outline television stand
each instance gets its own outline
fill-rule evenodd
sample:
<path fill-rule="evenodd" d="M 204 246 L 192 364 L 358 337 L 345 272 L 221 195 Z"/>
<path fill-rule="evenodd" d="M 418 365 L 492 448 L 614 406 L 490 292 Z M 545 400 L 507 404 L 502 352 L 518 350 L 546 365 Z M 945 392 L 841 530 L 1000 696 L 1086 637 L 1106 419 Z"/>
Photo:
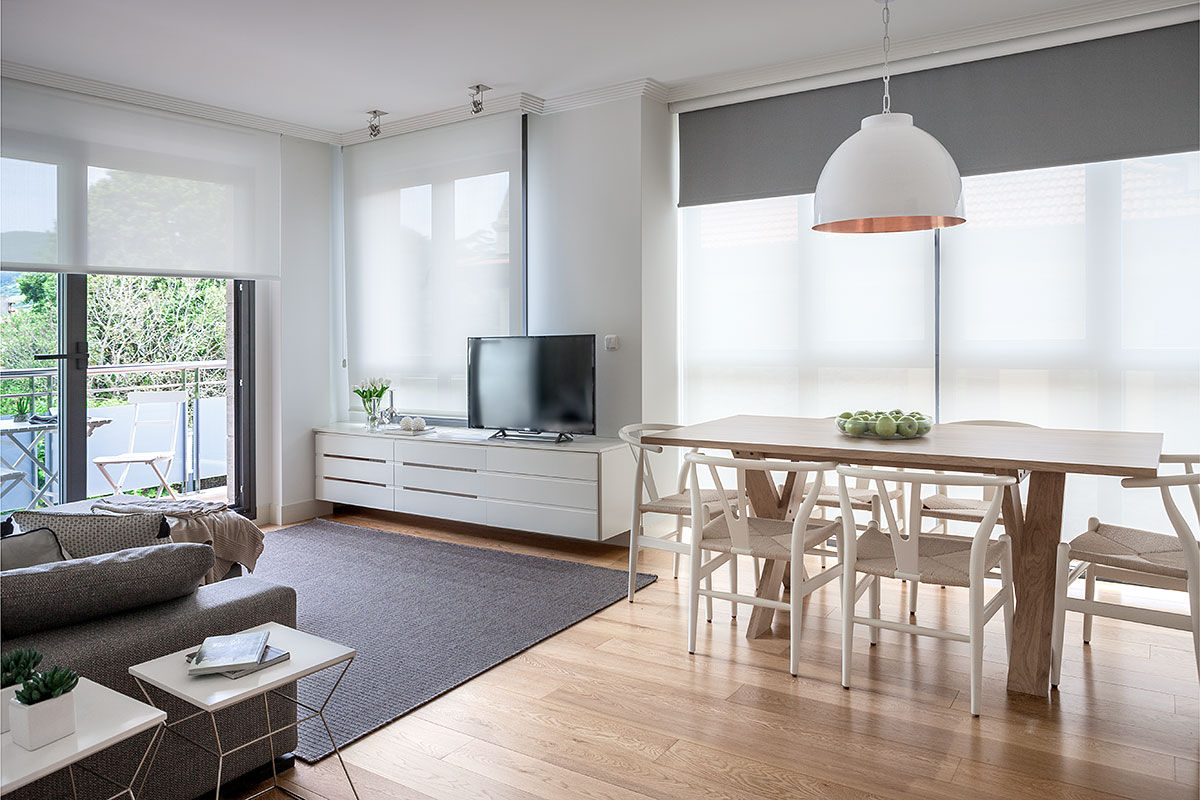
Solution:
<path fill-rule="evenodd" d="M 556 443 L 569 442 L 573 441 L 574 437 L 570 434 L 565 433 L 539 432 L 511 432 L 504 429 L 500 429 L 489 438 L 500 439 L 516 439 L 534 441 L 543 441 Z"/>

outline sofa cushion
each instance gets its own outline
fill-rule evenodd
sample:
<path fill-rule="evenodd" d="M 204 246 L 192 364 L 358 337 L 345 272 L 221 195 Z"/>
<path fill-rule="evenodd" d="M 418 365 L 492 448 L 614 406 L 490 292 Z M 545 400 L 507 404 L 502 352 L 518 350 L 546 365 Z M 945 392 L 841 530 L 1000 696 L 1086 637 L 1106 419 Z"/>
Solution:
<path fill-rule="evenodd" d="M 63 549 L 53 531 L 47 528 L 39 528 L 12 534 L 0 538 L 0 570 L 23 568 L 41 564 L 65 561 L 69 556 Z"/>
<path fill-rule="evenodd" d="M 0 624 L 6 639 L 81 622 L 163 602 L 193 593 L 213 564 L 213 551 L 209 545 L 181 543 L 152 547 L 140 547 L 94 556 L 6 571 L 0 577 Z"/>
<path fill-rule="evenodd" d="M 46 527 L 54 532 L 63 549 L 74 558 L 83 558 L 132 548 L 161 544 L 169 541 L 169 526 L 162 514 L 105 515 L 101 514 L 67 514 L 48 511 L 21 511 L 13 514 L 13 520 L 20 531 Z"/>

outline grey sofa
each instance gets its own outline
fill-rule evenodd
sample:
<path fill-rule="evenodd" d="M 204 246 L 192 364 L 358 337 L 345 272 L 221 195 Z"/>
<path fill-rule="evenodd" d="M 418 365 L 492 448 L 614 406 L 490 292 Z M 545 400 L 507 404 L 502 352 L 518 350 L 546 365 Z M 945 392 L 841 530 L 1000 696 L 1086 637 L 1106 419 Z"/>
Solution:
<path fill-rule="evenodd" d="M 296 591 L 248 576 L 199 586 L 203 574 L 212 567 L 212 548 L 198 544 L 167 544 L 0 572 L 1 648 L 33 647 L 45 655 L 42 668 L 62 664 L 99 683 L 135 698 L 145 699 L 127 670 L 131 665 L 200 643 L 205 636 L 227 634 L 269 621 L 294 626 L 296 621 Z M 149 800 L 191 800 L 216 788 L 217 758 L 171 732 L 163 740 L 140 797 Z M 228 708 L 217 715 L 222 744 L 227 749 L 264 734 L 267 721 L 260 701 Z M 144 734 L 84 761 L 87 767 L 119 781 L 128 781 L 144 752 L 150 734 Z M 271 755 L 266 740 L 225 759 L 223 783 L 270 763 Z M 67 775 L 61 771 L 8 796 L 16 800 L 42 800 L 72 796 Z M 206 714 L 181 725 L 180 732 L 211 749 L 214 744 L 211 724 Z M 192 713 L 194 708 L 150 687 L 154 703 L 168 712 L 168 723 Z M 295 705 L 272 697 L 270 713 L 276 727 L 296 720 Z M 296 743 L 295 728 L 274 737 L 275 755 L 291 752 Z M 96 796 L 108 797 L 116 788 L 95 786 Z M 294 697 L 294 686 L 284 690 Z"/>

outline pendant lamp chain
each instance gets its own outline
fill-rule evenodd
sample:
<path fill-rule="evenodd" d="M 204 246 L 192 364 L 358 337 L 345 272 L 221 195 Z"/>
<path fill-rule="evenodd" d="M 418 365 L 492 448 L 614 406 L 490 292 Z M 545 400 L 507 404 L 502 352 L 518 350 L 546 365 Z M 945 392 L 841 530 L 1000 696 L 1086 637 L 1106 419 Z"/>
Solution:
<path fill-rule="evenodd" d="M 890 71 L 889 58 L 891 45 L 889 33 L 890 11 L 888 0 L 884 0 L 882 12 L 883 32 L 883 114 L 891 114 L 890 79 Z"/>

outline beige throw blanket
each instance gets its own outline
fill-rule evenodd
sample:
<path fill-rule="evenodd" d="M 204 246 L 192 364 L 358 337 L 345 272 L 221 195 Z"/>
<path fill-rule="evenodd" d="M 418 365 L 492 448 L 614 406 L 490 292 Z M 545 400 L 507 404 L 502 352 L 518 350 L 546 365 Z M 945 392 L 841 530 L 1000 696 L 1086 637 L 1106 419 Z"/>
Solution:
<path fill-rule="evenodd" d="M 163 513 L 169 522 L 171 541 L 210 544 L 214 551 L 214 568 L 206 577 L 205 583 L 215 582 L 225 575 L 234 563 L 241 563 L 252 572 L 263 549 L 263 533 L 254 523 L 231 510 L 224 503 L 193 500 L 177 500 L 116 496 L 94 501 L 92 508 L 93 513 L 127 514 Z"/>

